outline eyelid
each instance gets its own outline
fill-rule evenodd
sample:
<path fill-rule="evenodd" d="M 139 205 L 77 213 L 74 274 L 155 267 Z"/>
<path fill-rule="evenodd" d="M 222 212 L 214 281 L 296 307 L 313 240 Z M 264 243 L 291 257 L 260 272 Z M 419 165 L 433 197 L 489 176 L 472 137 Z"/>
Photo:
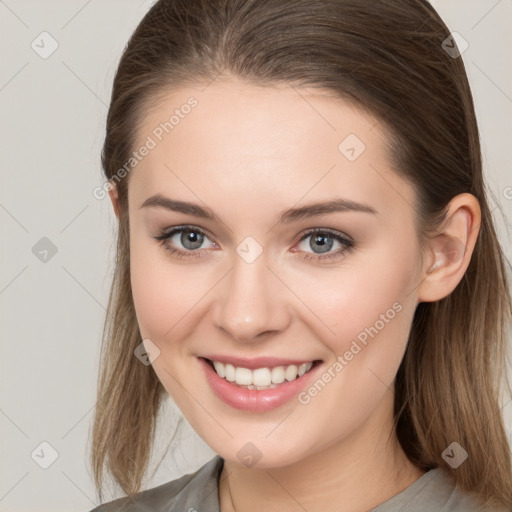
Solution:
<path fill-rule="evenodd" d="M 219 245 L 211 239 L 215 238 L 211 236 L 208 231 L 195 225 L 186 224 L 184 225 L 176 225 L 171 227 L 164 230 L 158 235 L 153 237 L 157 240 L 161 241 L 169 238 L 175 234 L 181 231 L 191 231 L 199 233 L 210 239 L 214 244 Z"/>
<path fill-rule="evenodd" d="M 310 228 L 304 231 L 299 235 L 298 234 L 297 242 L 299 242 L 311 235 L 317 233 L 322 233 L 331 235 L 336 238 L 341 238 L 347 242 L 354 243 L 351 237 L 340 231 L 334 229 L 328 228 L 324 228 L 321 227 L 317 228 Z"/>

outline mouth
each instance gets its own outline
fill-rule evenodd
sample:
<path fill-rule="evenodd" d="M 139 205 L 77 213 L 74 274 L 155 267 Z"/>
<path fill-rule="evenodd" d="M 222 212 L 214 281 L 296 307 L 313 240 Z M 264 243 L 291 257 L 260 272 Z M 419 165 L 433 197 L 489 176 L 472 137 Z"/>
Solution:
<path fill-rule="evenodd" d="M 292 364 L 269 366 L 264 366 L 252 369 L 245 367 L 206 358 L 202 358 L 216 373 L 221 378 L 241 388 L 252 390 L 261 390 L 274 389 L 284 383 L 291 382 L 301 377 L 312 370 L 316 366 L 322 362 L 321 360 L 314 360 L 296 364 Z"/>
<path fill-rule="evenodd" d="M 269 357 L 249 358 L 208 354 L 209 357 L 201 356 L 197 357 L 198 362 L 204 373 L 206 380 L 214 394 L 222 401 L 233 408 L 253 413 L 263 413 L 280 407 L 298 397 L 301 391 L 319 377 L 324 366 L 324 360 L 304 360 Z"/>

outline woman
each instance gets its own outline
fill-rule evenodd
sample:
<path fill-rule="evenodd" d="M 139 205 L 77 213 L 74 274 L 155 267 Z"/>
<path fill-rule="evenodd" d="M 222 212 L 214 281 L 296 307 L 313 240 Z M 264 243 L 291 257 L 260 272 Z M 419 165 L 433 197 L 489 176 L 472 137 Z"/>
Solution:
<path fill-rule="evenodd" d="M 108 190 L 119 224 L 117 259 L 109 307 L 93 437 L 93 468 L 100 493 L 105 468 L 128 496 L 99 507 L 96 511 L 174 510 L 240 512 L 261 510 L 428 511 L 512 510 L 512 468 L 499 400 L 511 306 L 501 250 L 494 229 L 483 182 L 478 132 L 470 88 L 454 38 L 431 6 L 423 0 L 295 0 L 159 0 L 142 20 L 126 47 L 115 78 L 102 157 Z M 168 393 L 195 430 L 218 455 L 196 473 L 139 493 L 147 466 L 159 405 Z"/>

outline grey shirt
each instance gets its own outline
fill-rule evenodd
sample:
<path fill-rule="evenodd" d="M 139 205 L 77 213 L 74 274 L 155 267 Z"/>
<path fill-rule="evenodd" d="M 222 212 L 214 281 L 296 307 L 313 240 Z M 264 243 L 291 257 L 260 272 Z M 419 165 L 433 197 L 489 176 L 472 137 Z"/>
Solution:
<path fill-rule="evenodd" d="M 140 492 L 132 498 L 124 497 L 102 505 L 90 512 L 220 512 L 218 490 L 218 484 L 224 461 L 220 456 L 216 456 L 192 474 L 186 475 L 178 479 L 148 490 Z M 474 512 L 484 510 L 468 495 L 461 492 L 455 488 L 450 479 L 441 468 L 436 468 L 427 472 L 403 491 L 368 512 Z"/>

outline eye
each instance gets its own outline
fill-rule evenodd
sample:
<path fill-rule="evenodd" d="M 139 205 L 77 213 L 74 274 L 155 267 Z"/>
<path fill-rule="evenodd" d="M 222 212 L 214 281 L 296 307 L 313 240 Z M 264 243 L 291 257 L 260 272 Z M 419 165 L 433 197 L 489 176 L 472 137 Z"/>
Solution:
<path fill-rule="evenodd" d="M 164 249 L 179 258 L 188 257 L 201 257 L 205 256 L 204 251 L 198 251 L 198 249 L 204 249 L 203 244 L 209 238 L 205 232 L 201 229 L 193 226 L 176 226 L 171 229 L 164 231 L 159 235 L 154 238 L 160 242 Z M 210 242 L 214 248 L 218 247 L 215 242 Z"/>
<path fill-rule="evenodd" d="M 345 252 L 352 250 L 355 245 L 353 241 L 344 236 L 339 232 L 328 229 L 313 229 L 304 234 L 300 240 L 298 247 L 302 250 L 312 249 L 314 253 L 306 252 L 303 257 L 307 260 L 322 261 L 341 258 Z M 338 243 L 339 249 L 334 252 L 328 252 Z M 292 249 L 293 253 L 298 251 Z M 309 239 L 309 242 L 305 242 Z"/>
<path fill-rule="evenodd" d="M 355 243 L 335 230 L 315 228 L 302 235 L 298 245 L 300 251 L 295 248 L 291 248 L 291 252 L 303 252 L 303 259 L 311 261 L 324 261 L 338 259 L 342 257 L 345 252 L 349 251 L 355 247 Z M 153 238 L 159 241 L 166 251 L 170 253 L 175 257 L 179 259 L 191 257 L 196 258 L 208 256 L 206 249 L 203 245 L 205 241 L 210 241 L 210 248 L 218 248 L 219 246 L 209 238 L 205 231 L 200 228 L 189 225 L 183 226 L 175 226 L 162 232 Z M 339 247 L 337 251 L 330 252 L 337 243 Z M 313 252 L 308 252 L 308 248 L 312 248 Z M 305 242 L 309 239 L 309 244 Z"/>

